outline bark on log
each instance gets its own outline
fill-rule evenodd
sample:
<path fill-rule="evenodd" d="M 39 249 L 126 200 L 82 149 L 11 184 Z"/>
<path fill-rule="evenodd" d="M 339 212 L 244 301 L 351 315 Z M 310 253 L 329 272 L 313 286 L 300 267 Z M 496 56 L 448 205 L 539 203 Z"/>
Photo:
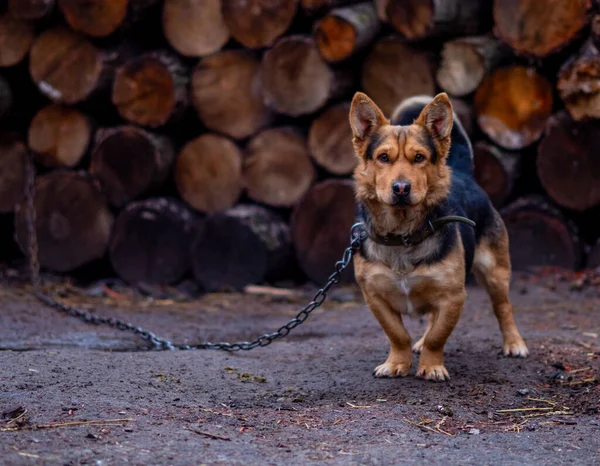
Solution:
<path fill-rule="evenodd" d="M 312 163 L 306 141 L 300 132 L 291 127 L 270 128 L 255 136 L 248 144 L 245 150 L 243 173 L 245 185 L 248 195 L 252 200 L 276 207 L 293 207 L 311 186 L 316 177 L 316 171 Z"/>
<path fill-rule="evenodd" d="M 8 0 L 7 6 L 7 10 L 10 15 L 16 18 L 24 20 L 34 20 L 41 19 L 52 11 L 55 4 L 55 0 Z"/>
<path fill-rule="evenodd" d="M 354 224 L 356 212 L 353 185 L 351 180 L 329 179 L 314 186 L 297 205 L 292 213 L 291 222 L 292 237 L 298 262 L 301 269 L 311 281 L 321 284 L 328 278 L 332 271 L 332 265 L 341 258 L 343 251 L 348 245 L 350 228 Z M 353 269 L 351 265 L 342 276 L 342 281 L 346 283 L 354 281 Z"/>
<path fill-rule="evenodd" d="M 331 63 L 343 61 L 368 46 L 380 30 L 380 23 L 374 6 L 371 1 L 354 5 L 333 9 L 314 25 L 313 35 L 322 57 L 327 61 Z"/>
<path fill-rule="evenodd" d="M 503 151 L 491 144 L 481 141 L 474 145 L 474 156 L 475 178 L 478 183 L 489 196 L 494 206 L 498 208 L 503 205 L 511 193 L 514 186 L 515 181 L 519 174 L 520 166 L 520 154 Z"/>
<path fill-rule="evenodd" d="M 175 54 L 162 50 L 158 50 L 140 55 L 128 61 L 117 69 L 112 89 L 112 101 L 117 108 L 119 113 L 125 120 L 140 125 L 155 128 L 163 125 L 174 118 L 180 116 L 189 103 L 189 96 L 188 92 L 189 76 L 188 69 Z"/>
<path fill-rule="evenodd" d="M 232 36 L 236 40 L 246 48 L 253 49 L 272 46 L 274 42 L 288 30 L 296 13 L 298 6 L 298 0 L 221 0 L 224 21 Z"/>
<path fill-rule="evenodd" d="M 260 63 L 248 52 L 241 50 L 228 50 L 213 55 L 200 60 L 192 75 L 191 87 L 192 101 L 200 119 L 208 129 L 231 136 L 236 139 L 243 139 L 270 125 L 273 119 L 273 112 L 263 103 L 261 85 L 259 75 Z"/>
<path fill-rule="evenodd" d="M 15 135 L 11 134 L 2 134 L 0 137 L 0 213 L 8 213 L 14 211 L 17 204 L 22 200 L 24 192 L 26 179 L 26 167 L 28 154 L 26 145 Z"/>
<path fill-rule="evenodd" d="M 381 109 L 389 117 L 395 108 L 403 99 L 415 95 L 423 94 L 432 95 L 435 91 L 432 58 L 429 53 L 412 47 L 396 37 L 389 37 L 381 40 L 374 46 L 362 67 L 362 86 L 365 92 Z"/>
<path fill-rule="evenodd" d="M 503 41 L 509 45 L 519 54 L 542 58 L 560 50 L 574 39 L 584 28 L 590 20 L 589 11 L 591 4 L 589 0 L 508 0 L 504 1 L 495 1 L 493 5 L 494 27 L 494 34 Z"/>
<path fill-rule="evenodd" d="M 478 0 L 387 0 L 379 3 L 378 8 L 380 17 L 389 22 L 405 39 L 414 40 L 437 36 L 466 35 L 476 34 L 480 32 L 485 3 Z"/>
<path fill-rule="evenodd" d="M 265 280 L 274 281 L 287 278 L 287 273 L 293 263 L 293 250 L 289 228 L 282 218 L 272 211 L 257 205 L 240 204 L 228 210 L 210 215 L 206 218 L 192 243 L 192 268 L 196 281 L 207 291 L 240 291 L 247 284 L 259 284 Z"/>
<path fill-rule="evenodd" d="M 106 73 L 105 59 L 104 54 L 84 37 L 61 27 L 44 30 L 36 39 L 31 48 L 29 62 L 29 68 L 31 76 L 41 92 L 53 101 L 68 104 L 74 104 L 85 100 L 93 93 L 109 85 Z"/>
<path fill-rule="evenodd" d="M 577 120 L 588 118 L 600 118 L 600 52 L 592 39 L 588 39 L 579 52 L 573 56 L 561 67 L 558 77 L 557 88 L 561 98 L 572 117 Z"/>
<path fill-rule="evenodd" d="M 356 165 L 357 159 L 354 153 L 352 142 L 352 131 L 348 119 L 350 104 L 346 102 L 330 107 L 311 123 L 308 137 L 308 141 L 311 155 L 318 165 L 334 175 L 347 175 L 351 174 Z"/>
<path fill-rule="evenodd" d="M 212 213 L 224 210 L 233 206 L 239 199 L 243 190 L 242 167 L 242 154 L 237 145 L 227 138 L 214 134 L 205 134 L 185 144 L 179 153 L 174 169 L 174 179 L 180 195 L 192 208 L 204 213 Z"/>
<path fill-rule="evenodd" d="M 600 124 L 596 121 L 575 122 L 564 109 L 551 117 L 548 121 L 543 138 L 538 147 L 537 164 L 537 173 L 542 184 L 549 196 L 561 206 L 578 211 L 582 211 L 600 204 L 600 160 L 597 149 L 600 138 Z"/>
<path fill-rule="evenodd" d="M 515 201 L 501 211 L 502 216 L 508 230 L 511 260 L 513 270 L 524 271 L 539 267 L 550 266 L 555 266 L 573 270 L 580 267 L 583 253 L 576 226 L 565 218 L 561 213 L 542 197 L 538 196 L 529 196 Z"/>
<path fill-rule="evenodd" d="M 266 105 L 283 114 L 295 117 L 311 113 L 323 107 L 328 100 L 337 96 L 344 92 L 346 82 L 341 82 L 341 77 L 332 71 L 320 55 L 313 39 L 305 36 L 294 35 L 285 37 L 278 41 L 274 47 L 266 52 L 263 57 L 260 74 L 263 85 L 263 98 Z"/>
<path fill-rule="evenodd" d="M 221 6 L 222 0 L 165 0 L 162 15 L 163 34 L 172 47 L 182 55 L 189 57 L 203 57 L 219 51 L 229 40 L 230 33 L 224 21 Z"/>
<path fill-rule="evenodd" d="M 335 7 L 343 6 L 361 2 L 362 0 L 300 0 L 300 5 L 302 9 L 305 14 L 311 16 L 323 11 L 331 9 Z"/>
<path fill-rule="evenodd" d="M 81 173 L 63 170 L 57 170 L 39 177 L 36 182 L 35 206 L 36 212 L 36 228 L 39 251 L 39 266 L 58 272 L 69 272 L 94 260 L 102 258 L 106 252 L 114 220 L 103 195 L 89 176 Z M 15 219 L 15 229 L 16 239 L 22 251 L 26 253 L 29 242 L 26 220 L 23 209 L 18 209 Z"/>
<path fill-rule="evenodd" d="M 93 1 L 85 0 L 58 0 L 58 6 L 66 21 L 69 26 L 73 30 L 92 37 L 105 37 L 115 32 L 124 21 L 127 15 L 129 0 L 97 0 Z"/>
<path fill-rule="evenodd" d="M 41 164 L 47 167 L 76 167 L 89 148 L 92 137 L 93 127 L 88 117 L 76 109 L 56 104 L 51 104 L 38 111 L 31 121 L 28 131 L 28 147 L 36 153 L 37 159 Z"/>
<path fill-rule="evenodd" d="M 109 246 L 109 259 L 118 276 L 130 283 L 169 284 L 179 281 L 191 267 L 190 252 L 190 244 L 192 237 L 192 213 L 179 201 L 169 198 L 160 197 L 133 202 L 120 212 L 116 220 Z"/>
<path fill-rule="evenodd" d="M 485 78 L 475 95 L 475 109 L 478 123 L 483 132 L 497 144 L 509 150 L 521 149 L 530 145 L 539 139 L 544 129 L 545 124 L 552 111 L 553 101 L 552 87 L 546 78 L 531 68 L 518 65 L 512 65 L 498 69 Z"/>
<path fill-rule="evenodd" d="M 16 18 L 7 13 L 0 15 L 0 67 L 10 67 L 16 65 L 22 61 L 29 51 L 35 36 L 35 31 L 33 22 L 26 20 Z"/>
<path fill-rule="evenodd" d="M 174 149 L 171 143 L 165 136 L 154 134 L 137 127 L 128 125 L 111 128 L 101 129 L 96 132 L 95 145 L 91 157 L 90 171 L 100 182 L 107 195 L 109 202 L 114 206 L 119 207 L 158 186 L 167 178 L 174 159 Z"/>
<path fill-rule="evenodd" d="M 460 97 L 465 96 L 475 91 L 487 74 L 492 70 L 507 56 L 510 51 L 506 46 L 490 35 L 461 38 L 446 42 L 443 46 L 441 54 L 441 62 L 436 75 L 437 81 L 440 87 L 451 95 Z"/>

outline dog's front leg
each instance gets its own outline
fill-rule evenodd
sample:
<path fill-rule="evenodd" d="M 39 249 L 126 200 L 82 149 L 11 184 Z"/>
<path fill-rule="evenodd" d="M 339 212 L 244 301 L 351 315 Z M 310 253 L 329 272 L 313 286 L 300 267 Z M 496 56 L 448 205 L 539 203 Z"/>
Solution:
<path fill-rule="evenodd" d="M 423 347 L 416 376 L 427 380 L 440 381 L 448 380 L 450 378 L 443 361 L 443 351 L 447 340 L 458 321 L 463 308 L 466 296 L 466 292 L 463 290 L 450 293 L 438 300 L 432 313 L 431 326 L 424 337 Z"/>
<path fill-rule="evenodd" d="M 386 362 L 376 367 L 373 374 L 377 377 L 394 377 L 407 375 L 412 363 L 411 338 L 403 324 L 401 314 L 392 308 L 392 307 L 381 295 L 365 290 L 364 295 L 368 305 L 389 339 L 390 345 L 390 351 Z"/>

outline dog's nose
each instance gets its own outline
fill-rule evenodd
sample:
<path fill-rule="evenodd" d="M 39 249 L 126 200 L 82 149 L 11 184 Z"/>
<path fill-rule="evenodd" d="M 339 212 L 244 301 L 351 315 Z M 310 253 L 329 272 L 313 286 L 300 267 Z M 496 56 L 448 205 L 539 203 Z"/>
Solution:
<path fill-rule="evenodd" d="M 410 192 L 411 187 L 410 183 L 406 182 L 394 182 L 392 186 L 392 190 L 394 194 L 401 196 L 407 196 Z"/>

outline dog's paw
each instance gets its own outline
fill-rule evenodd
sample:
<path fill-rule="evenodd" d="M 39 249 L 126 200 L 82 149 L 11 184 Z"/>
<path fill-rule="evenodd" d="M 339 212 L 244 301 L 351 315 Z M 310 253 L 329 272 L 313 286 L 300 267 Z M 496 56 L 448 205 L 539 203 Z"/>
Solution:
<path fill-rule="evenodd" d="M 412 351 L 417 354 L 419 354 L 422 352 L 424 344 L 424 341 L 425 337 L 423 337 L 415 343 L 412 347 Z"/>
<path fill-rule="evenodd" d="M 449 375 L 446 369 L 443 365 L 433 365 L 429 366 L 425 365 L 419 367 L 415 376 L 426 380 L 437 381 L 445 381 L 450 379 Z"/>
<path fill-rule="evenodd" d="M 526 357 L 529 355 L 529 351 L 523 339 L 520 336 L 515 338 L 506 339 L 503 345 L 503 352 L 505 356 L 514 357 Z"/>
<path fill-rule="evenodd" d="M 378 366 L 374 369 L 374 373 L 375 377 L 403 377 L 407 375 L 411 365 L 410 363 L 406 363 L 396 364 L 387 362 Z"/>

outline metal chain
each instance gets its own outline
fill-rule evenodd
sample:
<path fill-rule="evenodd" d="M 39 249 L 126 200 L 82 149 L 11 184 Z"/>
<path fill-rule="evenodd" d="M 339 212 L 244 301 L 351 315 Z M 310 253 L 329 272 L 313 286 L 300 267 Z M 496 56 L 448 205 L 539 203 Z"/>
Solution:
<path fill-rule="evenodd" d="M 285 337 L 296 327 L 304 322 L 312 312 L 323 304 L 331 287 L 341 281 L 341 274 L 349 265 L 354 255 L 360 248 L 364 239 L 362 228 L 362 224 L 358 223 L 351 228 L 350 236 L 351 245 L 346 248 L 340 261 L 336 262 L 334 271 L 329 277 L 325 285 L 317 292 L 312 301 L 308 304 L 292 319 L 274 332 L 265 334 L 250 342 L 226 343 L 228 342 L 212 343 L 208 342 L 195 345 L 177 345 L 168 340 L 160 338 L 153 333 L 132 324 L 116 318 L 99 316 L 84 310 L 73 307 L 57 301 L 42 291 L 41 286 L 40 267 L 38 259 L 38 249 L 36 225 L 35 196 L 35 169 L 33 161 L 30 156 L 27 161 L 27 177 L 25 197 L 25 215 L 28 231 L 28 250 L 31 279 L 35 297 L 44 304 L 70 316 L 75 317 L 87 323 L 98 325 L 107 325 L 123 331 L 128 331 L 138 335 L 144 340 L 148 341 L 155 350 L 177 350 L 210 349 L 221 350 L 230 352 L 251 350 L 257 347 L 264 347 L 276 340 Z"/>

